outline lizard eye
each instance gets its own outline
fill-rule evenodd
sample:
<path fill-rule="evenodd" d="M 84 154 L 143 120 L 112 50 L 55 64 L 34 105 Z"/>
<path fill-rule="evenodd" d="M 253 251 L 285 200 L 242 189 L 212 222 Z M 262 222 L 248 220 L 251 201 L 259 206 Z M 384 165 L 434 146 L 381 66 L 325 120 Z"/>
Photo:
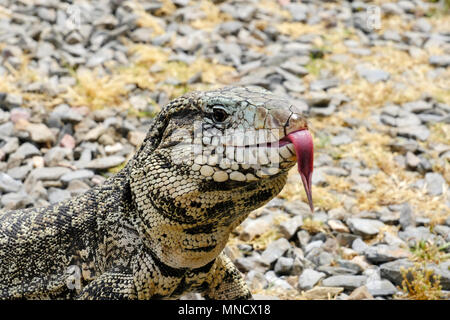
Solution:
<path fill-rule="evenodd" d="M 213 114 L 213 120 L 220 123 L 223 122 L 228 118 L 228 114 L 223 107 L 219 106 L 215 106 L 212 108 Z"/>

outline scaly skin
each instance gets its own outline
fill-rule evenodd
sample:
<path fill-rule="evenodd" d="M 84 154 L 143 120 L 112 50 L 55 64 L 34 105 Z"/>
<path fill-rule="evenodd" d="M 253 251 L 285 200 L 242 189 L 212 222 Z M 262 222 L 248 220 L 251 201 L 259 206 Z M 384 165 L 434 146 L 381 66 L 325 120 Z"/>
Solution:
<path fill-rule="evenodd" d="M 192 156 L 192 143 L 186 143 L 189 139 L 195 143 L 194 128 L 199 122 L 204 132 L 211 132 L 215 136 L 223 135 L 226 130 L 235 129 L 244 132 L 271 128 L 276 134 L 257 142 L 276 142 L 290 132 L 306 128 L 306 122 L 297 109 L 282 99 L 255 87 L 239 87 L 206 92 L 192 92 L 172 101 L 160 112 L 139 150 L 122 171 L 100 185 L 77 197 L 46 207 L 12 211 L 0 214 L 0 297 L 4 299 L 22 298 L 33 299 L 127 299 L 176 298 L 188 292 L 199 292 L 209 299 L 246 299 L 252 297 L 239 272 L 222 252 L 231 231 L 245 219 L 251 211 L 263 205 L 278 194 L 285 184 L 288 170 L 296 163 L 292 145 L 276 147 L 276 156 L 270 159 L 278 164 L 278 168 L 270 168 L 266 156 L 256 157 L 251 164 L 241 162 L 239 152 L 253 148 L 263 153 L 275 147 L 235 141 L 226 141 L 224 151 L 229 159 L 220 161 L 213 153 L 219 154 L 213 138 L 202 138 L 199 143 L 203 153 Z M 74 272 L 72 267 L 81 271 L 79 286 L 72 286 Z"/>

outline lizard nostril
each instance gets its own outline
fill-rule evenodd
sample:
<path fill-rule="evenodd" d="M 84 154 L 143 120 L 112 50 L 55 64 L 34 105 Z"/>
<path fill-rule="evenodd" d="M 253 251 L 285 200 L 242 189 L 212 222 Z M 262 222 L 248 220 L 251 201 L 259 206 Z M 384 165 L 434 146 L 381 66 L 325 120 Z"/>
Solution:
<path fill-rule="evenodd" d="M 301 129 L 307 129 L 307 124 L 305 119 L 300 114 L 294 113 L 290 116 L 290 117 L 286 125 L 286 134 L 288 134 L 292 132 L 297 131 Z"/>

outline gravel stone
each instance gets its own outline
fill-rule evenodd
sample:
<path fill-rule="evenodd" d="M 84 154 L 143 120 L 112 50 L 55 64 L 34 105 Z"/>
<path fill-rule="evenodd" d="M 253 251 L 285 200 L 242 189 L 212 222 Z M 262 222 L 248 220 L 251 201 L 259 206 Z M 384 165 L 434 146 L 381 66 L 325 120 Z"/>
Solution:
<path fill-rule="evenodd" d="M 332 276 L 323 280 L 321 285 L 328 287 L 342 287 L 347 290 L 353 290 L 364 285 L 367 279 L 367 277 L 366 276 L 358 275 L 335 275 L 337 276 Z"/>
<path fill-rule="evenodd" d="M 10 118 L 13 123 L 16 123 L 20 120 L 18 119 L 29 120 L 31 115 L 29 110 L 22 108 L 13 108 L 10 113 Z"/>
<path fill-rule="evenodd" d="M 328 300 L 331 296 L 332 298 L 340 294 L 344 289 L 345 288 L 339 287 L 329 287 L 317 286 L 313 288 L 303 293 L 303 294 L 306 299 L 313 300 Z"/>
<path fill-rule="evenodd" d="M 85 141 L 97 141 L 100 137 L 100 136 L 106 132 L 106 128 L 102 125 L 100 125 L 96 127 L 87 132 L 84 138 Z"/>
<path fill-rule="evenodd" d="M 444 179 L 441 174 L 437 173 L 427 173 L 425 176 L 425 180 L 427 187 L 427 193 L 432 196 L 438 196 L 442 194 L 444 189 L 444 186 L 446 183 Z"/>
<path fill-rule="evenodd" d="M 331 144 L 335 146 L 338 146 L 348 144 L 352 142 L 354 140 L 350 136 L 344 133 L 336 136 L 331 139 Z"/>
<path fill-rule="evenodd" d="M 277 261 L 274 267 L 274 270 L 277 275 L 289 275 L 293 267 L 294 261 L 294 259 L 286 257 L 280 257 Z"/>
<path fill-rule="evenodd" d="M 316 240 L 318 241 L 313 241 L 307 244 L 305 248 L 305 253 L 308 253 L 314 249 L 319 248 L 324 244 L 324 242 L 320 240 Z"/>
<path fill-rule="evenodd" d="M 339 275 L 344 275 L 348 274 L 352 275 L 357 274 L 357 273 L 358 272 L 353 269 L 351 269 L 343 267 L 339 267 L 327 265 L 323 265 L 319 267 L 318 266 L 317 270 L 325 273 L 330 276 Z"/>
<path fill-rule="evenodd" d="M 36 124 L 30 123 L 26 125 L 24 129 L 30 134 L 31 138 L 31 140 L 37 143 L 42 143 L 49 142 L 53 143 L 55 140 L 55 136 L 53 133 L 46 125 L 42 124 Z"/>
<path fill-rule="evenodd" d="M 410 226 L 415 227 L 416 223 L 415 217 L 411 207 L 410 205 L 406 203 L 401 210 L 399 222 L 403 230 Z"/>
<path fill-rule="evenodd" d="M 364 285 L 366 286 L 369 293 L 373 296 L 389 296 L 394 294 L 398 291 L 396 287 L 388 280 L 383 279 L 385 280 L 377 280 L 369 281 Z"/>
<path fill-rule="evenodd" d="M 411 152 L 407 152 L 406 157 L 406 163 L 408 166 L 409 167 L 414 169 L 418 167 L 421 161 L 422 160 Z"/>
<path fill-rule="evenodd" d="M 383 240 L 390 246 L 393 247 L 401 247 L 405 248 L 407 246 L 405 242 L 395 235 L 392 234 L 388 232 L 384 232 Z"/>
<path fill-rule="evenodd" d="M 362 254 L 366 251 L 369 247 L 364 241 L 359 238 L 358 238 L 354 240 L 352 244 L 352 249 L 356 251 L 357 253 Z"/>
<path fill-rule="evenodd" d="M 321 248 L 313 248 L 306 254 L 305 258 L 313 263 L 317 266 L 327 266 L 334 262 L 334 257 L 331 253 L 327 252 L 326 252 Z"/>
<path fill-rule="evenodd" d="M 71 197 L 71 193 L 69 191 L 56 188 L 50 188 L 48 192 L 48 197 L 49 201 L 51 204 L 60 202 L 70 198 Z"/>
<path fill-rule="evenodd" d="M 10 138 L 4 138 L 2 139 L 6 142 L 5 143 L 0 149 L 5 155 L 8 154 L 15 152 L 18 148 L 19 146 L 19 142 L 18 138 L 14 137 Z"/>
<path fill-rule="evenodd" d="M 270 229 L 270 225 L 266 220 L 262 219 L 249 219 L 243 223 L 243 229 L 239 236 L 240 239 L 244 241 L 250 241 L 256 237 L 264 233 Z"/>
<path fill-rule="evenodd" d="M 36 155 L 40 155 L 41 154 L 40 150 L 33 145 L 34 144 L 28 143 L 27 142 L 21 145 L 20 145 L 18 149 L 11 156 L 12 158 L 21 159 L 25 159 Z"/>
<path fill-rule="evenodd" d="M 309 290 L 313 288 L 318 282 L 325 278 L 326 274 L 322 272 L 318 272 L 313 269 L 305 269 L 300 276 L 298 282 L 298 288 L 301 290 Z"/>
<path fill-rule="evenodd" d="M 93 177 L 94 176 L 94 172 L 90 170 L 78 170 L 70 172 L 69 172 L 61 176 L 60 180 L 66 183 L 68 183 L 72 181 L 73 180 L 78 180 L 89 179 Z"/>
<path fill-rule="evenodd" d="M 250 270 L 245 276 L 245 280 L 249 286 L 251 290 L 255 291 L 259 291 L 267 287 L 268 286 L 268 282 L 263 273 L 254 270 Z"/>
<path fill-rule="evenodd" d="M 87 163 L 85 167 L 90 169 L 101 170 L 112 168 L 117 166 L 121 164 L 125 161 L 125 158 L 121 156 L 109 156 L 107 157 L 99 158 L 92 160 Z"/>
<path fill-rule="evenodd" d="M 442 67 L 444 68 L 449 66 L 450 64 L 450 55 L 440 55 L 442 56 L 432 55 L 434 56 L 430 56 L 429 61 L 430 64 L 437 67 Z"/>
<path fill-rule="evenodd" d="M 420 226 L 421 227 L 407 227 L 404 231 L 400 231 L 398 234 L 401 239 L 406 242 L 412 246 L 421 241 L 426 241 L 430 240 L 431 241 L 435 239 L 434 235 L 430 232 L 429 228 L 424 227 Z"/>
<path fill-rule="evenodd" d="M 400 136 L 408 138 L 417 139 L 422 141 L 426 141 L 428 138 L 430 134 L 430 132 L 427 127 L 419 125 L 417 126 L 409 126 L 399 127 L 397 130 L 397 134 Z"/>
<path fill-rule="evenodd" d="M 385 81 L 389 80 L 390 76 L 390 74 L 389 73 L 379 69 L 371 69 L 370 67 L 364 66 L 356 66 L 356 69 L 359 75 L 359 76 L 364 78 L 371 83 L 377 83 L 375 82 Z"/>
<path fill-rule="evenodd" d="M 388 14 L 398 15 L 402 15 L 403 14 L 403 10 L 402 9 L 397 3 L 393 2 L 389 3 L 383 3 L 381 6 L 382 11 Z"/>
<path fill-rule="evenodd" d="M 72 171 L 68 168 L 64 167 L 45 167 L 43 168 L 37 168 L 33 170 L 32 170 L 27 179 L 42 180 L 58 180 L 65 174 Z"/>
<path fill-rule="evenodd" d="M 385 225 L 381 221 L 368 219 L 354 218 L 350 218 L 348 219 L 347 220 L 347 224 L 352 231 L 354 233 L 362 236 L 365 238 L 369 238 L 378 234 L 380 229 Z"/>
<path fill-rule="evenodd" d="M 277 277 L 274 271 L 271 270 L 265 273 L 265 277 L 269 283 L 268 286 L 275 289 L 288 290 L 292 290 L 294 289 L 287 281 Z"/>
<path fill-rule="evenodd" d="M 412 261 L 405 259 L 400 259 L 398 260 L 397 260 L 380 265 L 380 271 L 381 277 L 387 279 L 396 285 L 401 285 L 403 279 L 402 275 L 400 271 L 401 268 L 407 269 L 413 267 L 414 263 Z"/>
<path fill-rule="evenodd" d="M 333 231 L 340 232 L 346 232 L 346 233 L 350 232 L 350 231 L 345 224 L 340 221 L 341 220 L 335 220 L 331 219 L 327 221 L 327 223 Z"/>
<path fill-rule="evenodd" d="M 316 80 L 312 82 L 311 81 L 310 88 L 313 91 L 315 91 L 325 90 L 338 86 L 339 82 L 339 80 L 334 78 L 330 78 L 332 79 L 328 79 Z"/>
<path fill-rule="evenodd" d="M 276 261 L 278 259 L 291 247 L 288 241 L 284 238 L 281 238 L 269 244 L 266 249 L 265 249 L 261 255 L 261 261 L 266 264 L 269 265 Z"/>
<path fill-rule="evenodd" d="M 407 110 L 405 111 L 416 113 L 420 113 L 428 111 L 431 111 L 433 108 L 432 104 L 426 101 L 422 100 L 418 100 L 416 101 L 408 102 L 403 104 L 402 107 L 402 109 Z"/>
<path fill-rule="evenodd" d="M 368 261 L 375 264 L 378 264 L 391 261 L 402 258 L 406 258 L 410 256 L 409 252 L 404 250 L 397 247 L 392 247 L 387 245 L 381 244 L 376 245 L 368 247 L 364 252 L 365 255 Z"/>
<path fill-rule="evenodd" d="M 7 210 L 13 210 L 23 208 L 27 206 L 28 205 L 33 203 L 33 199 L 28 195 L 24 192 L 19 192 L 17 193 L 10 193 L 2 195 L 1 198 L 0 202 L 6 211 Z"/>
<path fill-rule="evenodd" d="M 279 230 L 283 237 L 289 240 L 289 239 L 293 237 L 302 225 L 303 224 L 303 220 L 301 216 L 296 216 L 292 218 L 279 224 Z"/>
<path fill-rule="evenodd" d="M 287 201 L 280 203 L 280 207 L 287 212 L 292 215 L 297 216 L 306 216 L 310 215 L 310 210 L 309 205 L 302 201 L 298 200 L 294 200 L 292 201 Z M 278 199 L 277 197 L 273 200 Z M 274 203 L 276 202 L 271 202 Z"/>
<path fill-rule="evenodd" d="M 10 120 L 10 113 L 1 109 L 0 110 L 0 124 L 2 124 Z"/>
<path fill-rule="evenodd" d="M 298 232 L 297 231 L 297 236 L 298 242 L 303 249 L 305 250 L 306 246 L 308 243 L 311 237 L 307 231 L 303 230 L 302 230 Z"/>
<path fill-rule="evenodd" d="M 221 24 L 219 28 L 219 32 L 224 35 L 235 34 L 243 27 L 243 24 L 241 22 L 233 20 L 234 21 L 228 21 Z"/>
<path fill-rule="evenodd" d="M 1 191 L 5 193 L 14 192 L 18 192 L 22 186 L 22 183 L 19 181 L 14 179 L 9 175 L 5 173 L 1 172 L 0 173 L 0 191 Z"/>
<path fill-rule="evenodd" d="M 357 288 L 348 296 L 347 300 L 373 300 L 374 298 L 370 293 L 367 288 L 366 286 L 362 286 L 358 288 Z"/>
<path fill-rule="evenodd" d="M 443 225 L 436 225 L 433 230 L 437 233 L 443 237 L 446 242 L 450 242 L 450 227 Z"/>
<path fill-rule="evenodd" d="M 76 196 L 80 194 L 84 193 L 90 189 L 89 185 L 80 180 L 73 180 L 69 182 L 69 183 L 66 190 L 70 192 L 72 196 Z"/>
<path fill-rule="evenodd" d="M 63 148 L 59 147 L 54 147 L 47 151 L 47 152 L 44 157 L 44 159 L 46 166 L 56 166 L 66 158 L 67 158 L 71 155 L 71 151 L 68 149 Z"/>
<path fill-rule="evenodd" d="M 7 94 L 5 99 L 4 100 L 3 104 L 4 104 L 6 108 L 11 109 L 15 107 L 19 107 L 23 104 L 23 100 L 21 95 L 8 93 L 10 94 Z"/>
<path fill-rule="evenodd" d="M 28 165 L 23 165 L 25 166 L 15 167 L 14 167 L 8 170 L 7 173 L 10 176 L 14 179 L 23 181 L 30 171 L 31 171 L 32 167 Z"/>
<path fill-rule="evenodd" d="M 363 270 L 363 268 L 358 264 L 354 262 L 347 260 L 341 259 L 337 259 L 336 261 L 337 265 L 347 270 L 351 270 L 356 274 L 358 274 L 362 272 Z"/>
<path fill-rule="evenodd" d="M 0 137 L 7 137 L 12 135 L 14 130 L 14 126 L 12 122 L 7 122 L 5 123 L 0 125 Z"/>

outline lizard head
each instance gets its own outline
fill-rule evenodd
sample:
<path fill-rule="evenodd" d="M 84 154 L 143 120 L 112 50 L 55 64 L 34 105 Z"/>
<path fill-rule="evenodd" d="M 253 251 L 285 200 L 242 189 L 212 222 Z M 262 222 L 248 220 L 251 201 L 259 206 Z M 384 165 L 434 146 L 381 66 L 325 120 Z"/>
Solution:
<path fill-rule="evenodd" d="M 131 165 L 131 189 L 140 212 L 146 222 L 146 231 L 151 239 L 151 244 L 160 259 L 172 266 L 194 267 L 202 266 L 216 257 L 224 247 L 230 233 L 253 210 L 263 205 L 279 193 L 285 184 L 288 172 L 297 162 L 311 206 L 312 139 L 307 129 L 307 123 L 299 107 L 258 87 L 231 87 L 207 92 L 192 92 L 172 101 L 160 113 Z M 171 256 L 166 256 L 164 252 L 171 252 Z"/>

